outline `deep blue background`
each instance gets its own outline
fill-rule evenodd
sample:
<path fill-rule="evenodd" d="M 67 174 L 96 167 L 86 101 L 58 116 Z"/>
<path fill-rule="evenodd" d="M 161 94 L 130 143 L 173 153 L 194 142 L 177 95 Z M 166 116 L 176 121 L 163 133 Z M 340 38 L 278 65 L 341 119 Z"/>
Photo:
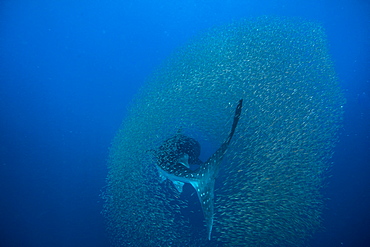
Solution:
<path fill-rule="evenodd" d="M 254 0 L 152 1 L 148 0 L 102 1 L 57 1 L 45 0 L 33 1 L 1 0 L 0 8 L 0 246 L 108 246 L 108 240 L 105 231 L 104 220 L 100 213 L 102 206 L 99 194 L 104 185 L 107 172 L 106 161 L 111 140 L 124 118 L 129 102 L 150 73 L 174 50 L 196 34 L 211 27 L 245 17 L 267 15 L 298 16 L 322 22 L 327 31 L 330 48 L 347 101 L 344 125 L 341 135 L 341 141 L 337 148 L 329 186 L 324 192 L 331 198 L 324 216 L 326 231 L 315 235 L 311 242 L 312 246 L 370 246 L 370 25 L 370 3 L 365 0 L 290 0 Z"/>

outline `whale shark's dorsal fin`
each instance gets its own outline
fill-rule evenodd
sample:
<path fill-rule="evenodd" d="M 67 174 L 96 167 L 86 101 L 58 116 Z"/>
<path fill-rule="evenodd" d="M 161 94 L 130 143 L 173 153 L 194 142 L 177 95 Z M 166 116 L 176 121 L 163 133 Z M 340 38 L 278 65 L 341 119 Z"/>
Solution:
<path fill-rule="evenodd" d="M 189 159 L 189 155 L 187 154 L 182 154 L 184 155 L 180 156 L 177 162 L 182 165 L 188 168 L 190 168 L 188 161 Z M 184 182 L 177 181 L 173 181 L 174 186 L 175 186 L 179 193 L 181 193 L 183 189 L 184 183 Z"/>
<path fill-rule="evenodd" d="M 170 164 L 166 163 L 157 164 L 160 177 L 165 177 L 172 181 L 179 192 L 182 192 L 182 187 L 184 183 L 190 183 L 196 191 L 201 204 L 206 223 L 208 238 L 210 241 L 214 215 L 214 189 L 215 179 L 217 176 L 221 162 L 226 151 L 233 136 L 241 114 L 243 100 L 241 99 L 238 103 L 235 111 L 234 118 L 231 130 L 227 138 L 211 157 L 207 161 L 200 165 L 198 169 L 194 171 L 190 169 L 188 164 L 189 154 L 179 153 L 177 160 Z"/>
<path fill-rule="evenodd" d="M 188 168 L 190 168 L 188 161 L 189 159 L 189 155 L 185 153 L 186 154 L 181 155 L 178 160 L 177 162 L 183 165 Z"/>

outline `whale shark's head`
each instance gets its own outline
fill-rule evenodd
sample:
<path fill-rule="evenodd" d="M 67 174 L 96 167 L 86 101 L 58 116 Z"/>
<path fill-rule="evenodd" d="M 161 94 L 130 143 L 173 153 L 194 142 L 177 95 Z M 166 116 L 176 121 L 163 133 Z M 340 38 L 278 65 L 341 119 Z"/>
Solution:
<path fill-rule="evenodd" d="M 170 164 L 176 163 L 180 159 L 182 159 L 185 155 L 189 156 L 187 161 L 189 165 L 199 165 L 203 162 L 199 158 L 201 150 L 201 147 L 198 141 L 190 137 L 184 135 L 179 133 L 174 136 L 166 140 L 162 144 L 155 153 L 156 162 L 159 166 L 164 168 Z"/>

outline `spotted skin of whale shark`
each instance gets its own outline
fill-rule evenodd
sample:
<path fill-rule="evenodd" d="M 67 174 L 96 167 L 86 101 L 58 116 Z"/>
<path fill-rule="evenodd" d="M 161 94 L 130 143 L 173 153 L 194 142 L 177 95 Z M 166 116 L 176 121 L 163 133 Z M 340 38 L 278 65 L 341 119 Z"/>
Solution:
<path fill-rule="evenodd" d="M 211 157 L 205 162 L 201 164 L 198 169 L 194 170 L 190 169 L 189 160 L 191 157 L 186 153 L 181 153 L 174 158 L 172 157 L 166 162 L 158 162 L 156 164 L 159 174 L 163 181 L 166 179 L 172 181 L 177 189 L 182 193 L 182 187 L 184 183 L 188 183 L 192 185 L 196 191 L 201 204 L 202 210 L 205 218 L 208 236 L 209 241 L 211 238 L 212 229 L 214 217 L 214 186 L 221 162 L 226 152 L 230 142 L 233 136 L 241 114 L 243 100 L 241 98 L 236 108 L 233 122 L 231 130 L 227 138 Z M 172 150 L 167 152 L 173 154 Z M 165 149 L 162 145 L 161 150 Z"/>

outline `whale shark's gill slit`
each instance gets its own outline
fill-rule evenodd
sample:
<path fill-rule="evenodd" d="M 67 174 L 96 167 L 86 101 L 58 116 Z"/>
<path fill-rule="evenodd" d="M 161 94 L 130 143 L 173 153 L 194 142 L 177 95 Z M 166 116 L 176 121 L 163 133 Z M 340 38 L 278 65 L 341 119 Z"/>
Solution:
<path fill-rule="evenodd" d="M 238 104 L 235 111 L 234 118 L 231 130 L 228 136 L 219 148 L 206 162 L 202 163 L 198 169 L 194 171 L 189 168 L 189 163 L 199 162 L 199 152 L 195 152 L 191 149 L 198 146 L 197 141 L 191 138 L 178 134 L 176 136 L 165 141 L 156 153 L 158 171 L 160 176 L 171 180 L 179 192 L 182 192 L 182 187 L 184 183 L 190 183 L 196 191 L 201 205 L 207 227 L 208 239 L 210 240 L 213 226 L 214 208 L 214 186 L 221 162 L 231 140 L 233 136 L 241 114 L 243 100 L 241 99 Z"/>

